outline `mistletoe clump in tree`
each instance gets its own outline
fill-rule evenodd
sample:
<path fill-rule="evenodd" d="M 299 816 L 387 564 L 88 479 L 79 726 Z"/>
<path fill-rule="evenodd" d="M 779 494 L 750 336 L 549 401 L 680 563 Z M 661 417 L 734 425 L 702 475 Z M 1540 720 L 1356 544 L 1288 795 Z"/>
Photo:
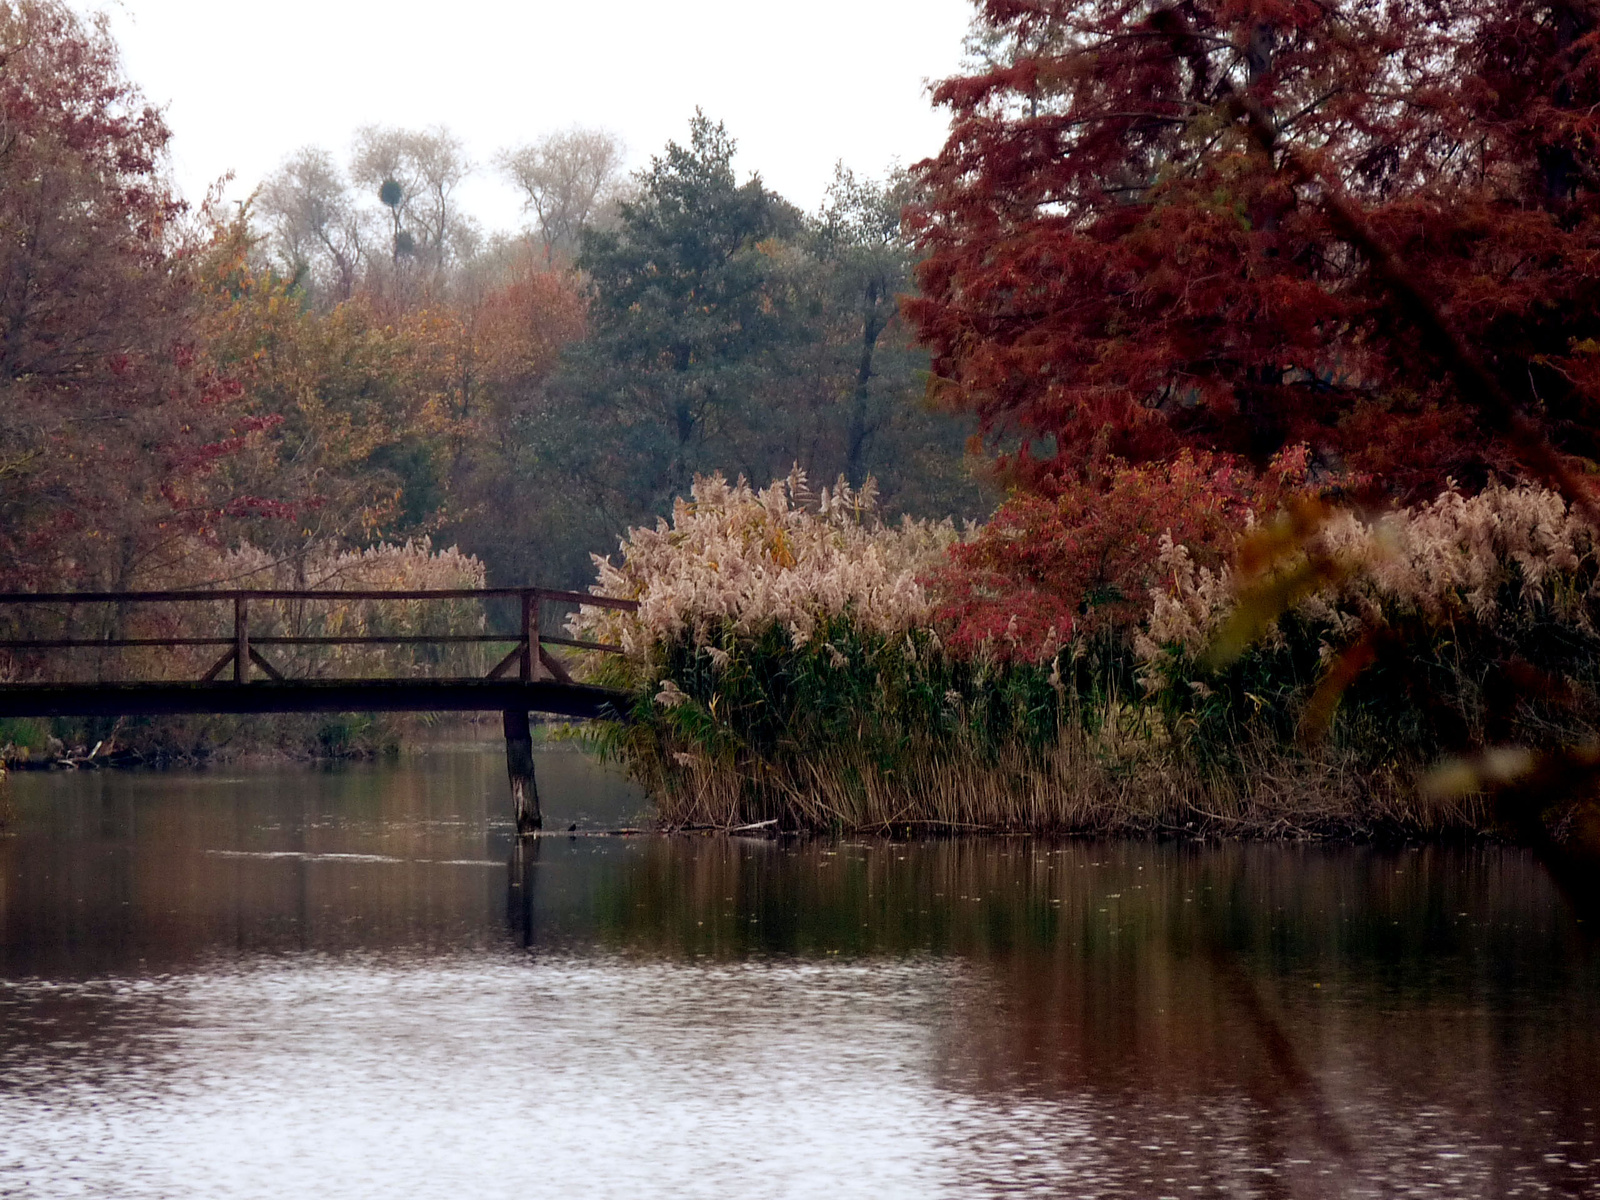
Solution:
<path fill-rule="evenodd" d="M 1368 481 L 1396 500 L 1430 496 L 1450 477 L 1467 484 L 1521 472 L 1569 484 L 1600 452 L 1595 403 L 1600 393 L 1600 190 L 1594 155 L 1600 108 L 1600 18 L 1588 0 L 1186 0 L 984 0 L 973 33 L 974 70 L 936 89 L 954 119 L 947 147 L 920 168 L 926 200 L 912 215 L 927 255 L 910 315 L 935 355 L 935 389 L 950 406 L 974 412 L 1004 471 L 1025 488 L 1095 485 L 1108 458 L 1161 464 L 1187 450 L 1229 453 L 1262 465 L 1289 446 L 1309 446 L 1314 470 Z"/>

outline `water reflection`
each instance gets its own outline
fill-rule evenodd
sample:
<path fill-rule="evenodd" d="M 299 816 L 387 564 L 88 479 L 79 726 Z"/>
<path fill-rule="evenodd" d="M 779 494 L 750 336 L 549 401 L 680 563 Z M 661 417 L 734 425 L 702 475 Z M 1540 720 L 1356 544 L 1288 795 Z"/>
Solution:
<path fill-rule="evenodd" d="M 185 1195 L 815 1194 L 1189 1196 L 1600 1195 L 1593 1080 L 1600 1077 L 1600 974 L 1590 944 L 1530 858 L 1500 848 L 1399 850 L 970 841 L 899 844 L 589 836 L 636 815 L 638 795 L 569 754 L 539 764 L 549 820 L 579 832 L 514 846 L 498 757 L 466 753 L 334 774 L 41 777 L 19 780 L 20 835 L 0 842 L 0 1194 Z"/>

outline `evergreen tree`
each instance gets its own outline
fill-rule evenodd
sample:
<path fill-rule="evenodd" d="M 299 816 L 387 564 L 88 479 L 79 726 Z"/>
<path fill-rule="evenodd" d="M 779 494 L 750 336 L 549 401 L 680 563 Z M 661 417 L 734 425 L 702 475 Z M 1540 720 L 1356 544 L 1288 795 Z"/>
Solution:
<path fill-rule="evenodd" d="M 739 184 L 732 165 L 735 144 L 722 125 L 696 113 L 687 147 L 672 142 L 637 179 L 637 196 L 621 205 L 618 229 L 585 232 L 577 266 L 589 276 L 591 336 L 571 354 L 564 382 L 585 473 L 606 492 L 623 487 L 651 508 L 686 490 L 695 472 L 719 469 L 765 473 L 762 430 L 772 415 L 766 408 L 783 349 L 803 339 L 803 318 L 783 286 L 784 239 L 793 237 L 802 225 L 798 211 L 765 188 L 757 175 Z"/>

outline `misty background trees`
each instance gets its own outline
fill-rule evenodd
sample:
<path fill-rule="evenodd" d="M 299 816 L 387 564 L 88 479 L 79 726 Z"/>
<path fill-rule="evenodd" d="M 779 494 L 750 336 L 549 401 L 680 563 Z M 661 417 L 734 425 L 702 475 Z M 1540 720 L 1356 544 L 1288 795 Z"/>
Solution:
<path fill-rule="evenodd" d="M 625 191 L 623 172 L 624 149 L 618 138 L 606 130 L 575 127 L 543 136 L 531 143 L 501 150 L 494 160 L 501 174 L 523 194 L 525 211 L 534 219 L 532 228 L 544 249 L 546 265 L 553 265 L 558 253 L 567 261 L 576 254 L 583 231 L 614 222 L 614 207 Z"/>
<path fill-rule="evenodd" d="M 911 185 L 901 171 L 873 180 L 840 168 L 818 213 L 806 213 L 736 166 L 736 142 L 724 125 L 696 112 L 684 143 L 671 142 L 638 173 L 625 174 L 623 146 L 608 131 L 577 127 L 545 133 L 474 165 L 450 130 L 362 129 L 343 163 L 324 147 L 304 147 L 264 182 L 231 234 L 255 304 L 234 300 L 230 336 L 244 338 L 245 407 L 275 425 L 265 436 L 279 489 L 299 471 L 316 513 L 296 530 L 252 529 L 253 541 L 334 537 L 352 541 L 432 535 L 483 557 L 496 581 L 580 584 L 590 576 L 589 553 L 609 551 L 626 527 L 665 513 L 698 473 L 717 471 L 768 481 L 799 465 L 820 482 L 876 476 L 889 510 L 981 517 L 989 499 L 963 463 L 964 425 L 923 405 L 926 362 L 900 320 L 898 296 L 911 288 L 914 256 L 898 222 Z M 525 229 L 486 233 L 458 205 L 458 187 L 472 170 L 495 170 L 522 195 Z"/>

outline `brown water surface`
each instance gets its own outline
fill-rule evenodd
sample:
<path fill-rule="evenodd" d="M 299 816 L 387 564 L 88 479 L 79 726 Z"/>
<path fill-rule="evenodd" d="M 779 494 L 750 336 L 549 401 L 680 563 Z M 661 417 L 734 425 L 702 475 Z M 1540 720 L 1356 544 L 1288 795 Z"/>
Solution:
<path fill-rule="evenodd" d="M 27 775 L 10 783 L 20 822 L 0 843 L 0 1195 L 124 1197 L 953 1196 L 1215 1197 L 1600 1196 L 1600 965 L 1591 942 L 1529 856 L 1500 848 L 1385 849 L 988 840 L 900 843 L 559 836 L 514 851 L 499 756 L 466 749 L 347 770 Z M 568 751 L 538 759 L 549 824 L 593 830 L 630 821 L 643 805 L 633 789 Z"/>

